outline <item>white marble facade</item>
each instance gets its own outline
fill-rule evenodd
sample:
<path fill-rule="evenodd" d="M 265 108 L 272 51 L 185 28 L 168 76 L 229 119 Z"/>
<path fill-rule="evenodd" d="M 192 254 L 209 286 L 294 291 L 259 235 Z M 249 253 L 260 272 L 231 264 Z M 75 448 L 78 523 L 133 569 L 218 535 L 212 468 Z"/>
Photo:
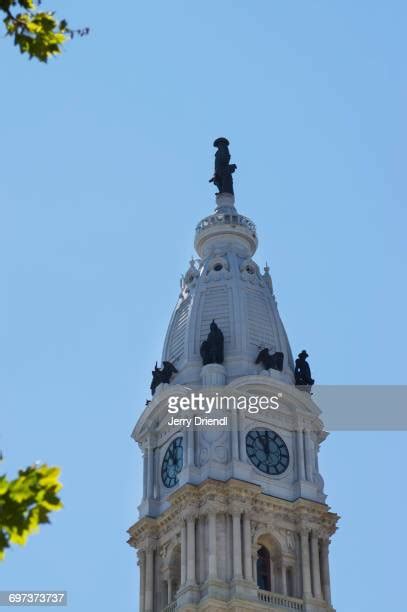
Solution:
<path fill-rule="evenodd" d="M 268 268 L 262 273 L 253 258 L 257 247 L 255 224 L 235 211 L 233 195 L 224 194 L 217 198 L 216 212 L 199 223 L 196 231 L 195 246 L 200 259 L 191 262 L 182 280 L 180 296 L 170 323 L 164 346 L 163 359 L 174 363 L 178 371 L 169 384 L 161 384 L 135 426 L 133 436 L 144 454 L 143 497 L 139 509 L 139 519 L 129 530 L 129 543 L 138 550 L 140 573 L 140 612 L 198 611 L 303 610 L 309 612 L 332 611 L 329 570 L 329 541 L 336 528 L 337 516 L 329 510 L 318 465 L 319 446 L 326 437 L 317 407 L 309 394 L 295 387 L 291 349 L 278 312 Z M 225 430 L 196 430 L 186 427 L 168 428 L 168 396 L 186 397 L 200 391 L 211 394 L 279 396 L 279 408 L 254 414 L 241 411 L 231 414 L 232 426 Z M 288 465 L 281 474 L 269 475 L 257 468 L 249 458 L 246 443 L 247 434 L 256 429 L 273 431 L 284 443 L 289 457 Z M 202 367 L 199 351 L 200 344 L 207 336 L 213 318 L 225 336 L 225 363 Z M 167 450 L 177 437 L 182 448 L 182 467 L 175 486 L 168 488 L 163 481 L 161 470 Z M 254 362 L 261 347 L 284 353 L 284 371 L 265 370 Z"/>

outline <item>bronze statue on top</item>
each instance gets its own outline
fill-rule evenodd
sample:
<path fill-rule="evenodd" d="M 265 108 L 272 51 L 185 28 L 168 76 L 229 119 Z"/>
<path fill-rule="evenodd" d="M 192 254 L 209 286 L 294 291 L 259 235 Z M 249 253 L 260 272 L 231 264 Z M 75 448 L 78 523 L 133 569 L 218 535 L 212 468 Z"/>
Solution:
<path fill-rule="evenodd" d="M 210 331 L 206 340 L 202 342 L 200 349 L 200 353 L 203 361 L 203 365 L 214 364 L 212 363 L 222 364 L 224 360 L 224 337 L 222 332 L 215 322 L 214 319 L 210 325 Z"/>
<path fill-rule="evenodd" d="M 311 376 L 311 372 L 310 367 L 306 360 L 308 356 L 307 352 L 304 349 L 298 356 L 295 363 L 295 369 L 294 373 L 295 379 L 295 385 L 300 386 L 306 387 L 305 391 L 306 390 L 310 390 L 315 381 Z"/>
<path fill-rule="evenodd" d="M 237 167 L 236 164 L 230 164 L 229 141 L 225 138 L 221 137 L 216 139 L 212 145 L 218 149 L 215 154 L 215 168 L 214 175 L 209 182 L 213 182 L 218 189 L 218 195 L 225 193 L 234 194 L 233 187 L 233 182 L 232 175 L 235 171 Z"/>

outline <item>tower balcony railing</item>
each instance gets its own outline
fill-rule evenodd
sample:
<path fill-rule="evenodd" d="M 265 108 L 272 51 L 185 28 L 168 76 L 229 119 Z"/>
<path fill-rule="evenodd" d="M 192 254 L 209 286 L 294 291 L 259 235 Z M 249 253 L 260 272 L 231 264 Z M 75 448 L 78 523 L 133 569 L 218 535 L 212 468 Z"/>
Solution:
<path fill-rule="evenodd" d="M 287 610 L 304 611 L 304 606 L 302 600 L 295 598 L 283 595 L 273 593 L 268 591 L 264 591 L 259 589 L 257 593 L 258 600 L 263 604 L 268 604 L 273 607 L 283 608 Z M 165 607 L 162 612 L 175 612 L 177 609 L 177 602 L 175 601 Z"/>
<path fill-rule="evenodd" d="M 270 604 L 270 606 L 284 608 L 284 609 L 302 611 L 304 610 L 304 606 L 302 601 L 296 598 L 291 597 L 283 595 L 272 593 L 268 591 L 258 590 L 257 595 L 259 601 L 266 604 Z"/>
<path fill-rule="evenodd" d="M 256 227 L 254 223 L 248 218 L 242 215 L 235 213 L 228 213 L 215 213 L 201 220 L 196 229 L 197 234 L 213 226 L 220 225 L 242 226 L 248 229 L 252 233 L 256 234 Z"/>

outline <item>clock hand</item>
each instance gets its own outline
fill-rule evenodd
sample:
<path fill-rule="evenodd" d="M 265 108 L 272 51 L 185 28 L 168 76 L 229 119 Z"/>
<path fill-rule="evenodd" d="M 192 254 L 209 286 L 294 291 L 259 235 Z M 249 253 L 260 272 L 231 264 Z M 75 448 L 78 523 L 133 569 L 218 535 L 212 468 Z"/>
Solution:
<path fill-rule="evenodd" d="M 175 450 L 174 451 L 170 451 L 170 456 L 172 463 L 176 470 L 180 464 L 178 455 Z"/>
<path fill-rule="evenodd" d="M 177 472 L 180 472 L 182 468 L 182 463 L 181 459 L 177 453 L 176 455 L 176 468 Z"/>
<path fill-rule="evenodd" d="M 267 452 L 266 449 L 266 441 L 265 436 L 260 436 L 260 441 L 262 445 L 264 451 Z"/>

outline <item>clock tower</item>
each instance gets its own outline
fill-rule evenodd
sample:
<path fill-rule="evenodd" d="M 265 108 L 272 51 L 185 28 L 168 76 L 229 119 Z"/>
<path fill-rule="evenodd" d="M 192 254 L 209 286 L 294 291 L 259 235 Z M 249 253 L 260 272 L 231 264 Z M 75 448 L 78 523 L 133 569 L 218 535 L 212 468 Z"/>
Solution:
<path fill-rule="evenodd" d="M 129 544 L 137 549 L 140 574 L 140 612 L 219 612 L 225 610 L 235 612 L 297 610 L 307 612 L 333 611 L 330 592 L 329 545 L 338 517 L 327 507 L 323 480 L 318 469 L 318 450 L 326 435 L 319 411 L 310 393 L 313 382 L 304 350 L 295 361 L 278 310 L 268 265 L 262 271 L 254 258 L 259 241 L 254 223 L 236 210 L 232 176 L 237 166 L 231 164 L 227 138 L 216 139 L 215 172 L 211 180 L 218 188 L 215 211 L 197 224 L 195 238 L 196 259 L 192 259 L 182 279 L 179 297 L 165 339 L 161 365 L 153 370 L 152 395 L 132 434 L 143 454 L 143 493 L 137 522 L 129 529 Z M 218 410 L 221 398 L 228 398 L 224 410 Z"/>

